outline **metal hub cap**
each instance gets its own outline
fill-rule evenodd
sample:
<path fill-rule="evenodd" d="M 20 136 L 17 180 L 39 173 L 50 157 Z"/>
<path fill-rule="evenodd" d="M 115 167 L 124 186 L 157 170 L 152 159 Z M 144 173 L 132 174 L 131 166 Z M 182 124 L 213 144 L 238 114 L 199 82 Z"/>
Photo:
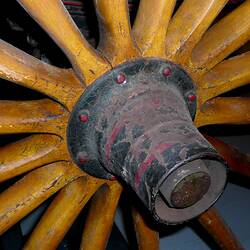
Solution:
<path fill-rule="evenodd" d="M 87 89 L 74 108 L 68 127 L 68 146 L 75 163 L 89 174 L 97 177 L 109 179 L 120 178 L 130 185 L 151 212 L 157 221 L 169 224 L 176 224 L 195 217 L 211 206 L 217 199 L 223 190 L 226 180 L 226 170 L 225 163 L 215 150 L 205 139 L 194 126 L 192 120 L 195 116 L 196 104 L 195 88 L 192 80 L 184 70 L 179 66 L 170 62 L 157 59 L 144 59 L 129 62 L 120 66 L 98 79 L 91 87 Z"/>

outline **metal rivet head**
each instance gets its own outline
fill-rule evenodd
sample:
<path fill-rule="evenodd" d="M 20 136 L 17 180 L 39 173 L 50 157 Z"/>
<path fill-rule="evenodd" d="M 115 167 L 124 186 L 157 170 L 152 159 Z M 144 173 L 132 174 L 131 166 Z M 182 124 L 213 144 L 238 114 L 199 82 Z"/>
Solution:
<path fill-rule="evenodd" d="M 190 102 L 194 102 L 196 99 L 196 95 L 192 93 L 190 93 L 187 98 L 188 98 L 189 103 Z"/>
<path fill-rule="evenodd" d="M 163 75 L 166 77 L 170 76 L 172 74 L 172 70 L 169 68 L 165 68 L 163 71 Z"/>
<path fill-rule="evenodd" d="M 87 163 L 89 159 L 87 153 L 85 152 L 79 152 L 77 158 L 78 158 L 78 162 L 81 164 Z"/>
<path fill-rule="evenodd" d="M 118 74 L 118 75 L 116 79 L 116 81 L 119 85 L 120 84 L 126 83 L 126 76 L 122 73 Z"/>
<path fill-rule="evenodd" d="M 88 112 L 84 111 L 81 111 L 79 115 L 79 120 L 84 123 L 88 122 L 89 118 L 89 116 Z"/>
<path fill-rule="evenodd" d="M 113 176 L 109 179 L 112 181 L 114 181 L 118 179 L 114 176 Z"/>

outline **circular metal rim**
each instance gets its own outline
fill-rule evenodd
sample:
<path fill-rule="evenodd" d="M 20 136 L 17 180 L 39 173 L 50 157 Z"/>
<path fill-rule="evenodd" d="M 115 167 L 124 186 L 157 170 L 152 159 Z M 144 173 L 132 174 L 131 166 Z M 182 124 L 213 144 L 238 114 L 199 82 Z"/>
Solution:
<path fill-rule="evenodd" d="M 210 155 L 204 154 L 200 155 L 197 155 L 189 159 L 188 162 L 195 160 L 196 159 L 201 159 L 205 161 L 215 162 L 217 166 L 213 167 L 214 166 L 207 166 L 210 173 L 211 181 L 209 189 L 202 199 L 201 199 L 196 203 L 189 207 L 183 208 L 174 208 L 166 205 L 166 204 L 162 199 L 159 193 L 159 188 L 167 177 L 177 169 L 183 165 L 187 163 L 187 162 L 183 162 L 178 165 L 170 172 L 165 176 L 163 176 L 157 187 L 155 189 L 151 197 L 152 201 L 152 205 L 151 210 L 155 219 L 160 223 L 167 225 L 174 225 L 181 224 L 194 218 L 198 216 L 205 211 L 211 207 L 219 198 L 223 192 L 226 186 L 227 182 L 227 178 L 226 178 L 228 171 L 227 165 L 223 158 L 218 155 L 214 154 L 215 155 L 209 154 Z M 165 205 L 163 214 L 168 215 L 163 217 L 158 214 L 157 209 L 158 211 L 157 203 L 161 203 Z M 213 187 L 217 187 L 217 194 L 213 196 L 210 196 Z M 208 204 L 208 205 L 204 211 L 204 204 Z M 220 185 L 215 181 L 217 180 L 221 181 Z M 218 169 L 221 170 L 221 173 L 218 173 Z M 220 176 L 220 178 L 217 177 Z M 192 216 L 189 215 L 192 214 Z"/>
<path fill-rule="evenodd" d="M 201 173 L 207 174 L 209 177 L 209 172 L 206 166 L 201 159 L 195 159 L 195 160 L 187 162 L 187 163 L 178 168 L 167 177 L 162 184 L 162 185 L 159 190 L 168 203 L 171 207 L 175 207 L 172 203 L 171 198 L 172 194 L 178 185 L 186 178 L 194 174 Z M 162 189 L 164 185 L 164 194 L 162 190 Z M 191 165 L 195 162 L 196 162 L 195 165 Z M 199 163 L 199 161 L 202 161 L 202 163 Z"/>

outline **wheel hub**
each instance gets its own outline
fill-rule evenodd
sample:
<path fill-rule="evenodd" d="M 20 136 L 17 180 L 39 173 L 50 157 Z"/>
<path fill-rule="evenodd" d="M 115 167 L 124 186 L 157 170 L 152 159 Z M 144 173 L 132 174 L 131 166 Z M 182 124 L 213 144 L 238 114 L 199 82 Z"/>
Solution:
<path fill-rule="evenodd" d="M 157 59 L 145 59 L 125 63 L 98 79 L 91 87 L 87 89 L 74 108 L 68 127 L 68 147 L 73 159 L 78 166 L 91 175 L 101 178 L 112 179 L 116 177 L 120 178 L 130 185 L 144 203 L 153 214 L 157 221 L 169 224 L 174 224 L 182 222 L 197 216 L 212 205 L 220 195 L 224 187 L 226 179 L 226 170 L 225 163 L 215 150 L 205 139 L 194 126 L 192 120 L 195 116 L 196 104 L 195 87 L 192 80 L 184 70 L 179 66 L 170 62 Z"/>

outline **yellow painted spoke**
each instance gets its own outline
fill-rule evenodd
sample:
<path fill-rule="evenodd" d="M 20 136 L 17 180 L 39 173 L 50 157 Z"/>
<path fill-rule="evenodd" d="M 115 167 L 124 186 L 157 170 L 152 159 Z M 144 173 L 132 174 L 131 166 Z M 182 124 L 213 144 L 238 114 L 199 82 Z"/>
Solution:
<path fill-rule="evenodd" d="M 64 160 L 69 158 L 65 146 L 62 141 L 58 136 L 52 135 L 46 135 L 37 134 L 28 137 L 24 139 L 10 144 L 0 148 L 0 183 L 6 180 L 31 170 L 38 167 L 60 160 Z"/>
<path fill-rule="evenodd" d="M 180 62 L 184 62 L 190 54 L 192 50 L 204 33 L 221 10 L 224 6 L 228 0 L 185 0 L 179 8 L 170 23 L 167 34 L 166 43 L 166 48 L 167 58 L 176 60 Z"/>
<path fill-rule="evenodd" d="M 100 41 L 99 48 L 105 55 L 109 60 L 113 66 L 114 66 L 127 60 L 134 58 L 138 56 L 138 52 L 136 48 L 134 40 L 132 36 L 131 31 L 128 10 L 128 5 L 127 0 L 94 0 L 95 3 L 97 16 L 99 21 L 100 29 Z"/>
<path fill-rule="evenodd" d="M 148 225 L 147 224 L 144 219 L 136 208 L 133 208 L 132 214 L 133 216 L 134 225 L 136 233 L 137 242 L 140 250 L 158 250 L 159 248 L 159 233 Z"/>
<path fill-rule="evenodd" d="M 118 183 L 114 182 L 112 183 L 108 182 L 100 188 L 92 199 L 90 209 L 84 229 L 83 234 L 82 241 L 80 249 L 85 250 L 102 250 L 106 249 L 106 244 L 107 244 L 112 227 L 117 205 L 121 194 L 122 188 Z"/>
<path fill-rule="evenodd" d="M 231 230 L 218 213 L 215 208 L 210 208 L 210 209 L 201 215 L 200 216 L 198 220 L 199 220 L 199 222 L 204 228 L 208 233 L 208 234 L 212 236 L 217 243 L 221 249 L 228 250 L 243 250 L 242 246 L 241 245 L 234 235 Z"/>
<path fill-rule="evenodd" d="M 65 133 L 65 124 L 68 114 L 60 105 L 51 101 L 52 100 L 44 99 L 43 100 L 29 101 L 0 101 L 0 134 L 19 133 L 44 132 L 54 133 L 60 135 Z"/>
<path fill-rule="evenodd" d="M 25 0 L 17 0 L 24 8 L 52 38 L 65 53 L 68 57 L 71 62 L 73 67 L 80 78 L 85 80 L 88 85 L 91 82 L 109 69 L 108 63 L 103 60 L 100 55 L 95 52 L 81 34 L 77 27 L 74 23 L 72 19 L 60 0 L 45 0 L 41 1 Z"/>
<path fill-rule="evenodd" d="M 56 249 L 58 245 L 73 223 L 79 214 L 82 209 L 93 194 L 96 190 L 104 181 L 88 176 L 84 176 L 72 182 L 62 189 L 53 201 L 32 233 L 27 243 L 25 244 L 24 249 L 29 250 L 36 249 L 45 250 Z M 95 245 L 92 240 L 92 246 Z"/>
<path fill-rule="evenodd" d="M 250 0 L 246 0 L 245 2 L 240 5 L 237 9 L 233 11 L 209 29 L 205 34 L 201 40 L 197 45 L 193 51 L 192 56 L 192 65 L 191 65 L 194 69 L 202 72 L 206 72 L 233 52 L 245 43 L 250 39 L 250 20 L 249 16 L 250 10 Z"/>
<path fill-rule="evenodd" d="M 47 64 L 27 54 L 16 48 L 1 40 L 0 41 L 0 77 L 18 84 L 40 92 L 45 94 L 57 100 L 69 108 L 73 106 L 75 102 L 83 91 L 83 87 L 77 79 L 74 74 L 72 70 L 61 69 Z"/>
<path fill-rule="evenodd" d="M 136 18 L 133 28 L 133 32 L 137 43 L 139 47 L 142 52 L 143 56 L 156 56 L 165 57 L 165 47 L 166 33 L 168 26 L 169 21 L 171 17 L 175 4 L 176 0 L 158 0 L 157 3 L 153 0 L 141 0 L 140 4 Z"/>
<path fill-rule="evenodd" d="M 198 127 L 206 125 L 217 124 L 250 124 L 250 98 L 245 97 L 219 97 L 207 102 L 201 107 L 201 110 L 196 110 L 198 111 L 195 119 L 195 123 Z"/>
<path fill-rule="evenodd" d="M 72 181 L 82 175 L 84 174 L 80 169 L 66 162 L 57 162 L 41 168 L 37 169 L 32 172 L 28 174 L 22 179 L 9 188 L 7 190 L 0 194 L 0 235 L 38 206 L 44 201 L 68 183 Z"/>
<path fill-rule="evenodd" d="M 236 56 L 227 60 L 226 60 L 219 64 L 214 68 L 206 74 L 204 76 L 201 82 L 199 94 L 204 102 L 209 99 L 236 88 L 250 83 L 250 52 L 247 52 L 239 56 Z"/>

